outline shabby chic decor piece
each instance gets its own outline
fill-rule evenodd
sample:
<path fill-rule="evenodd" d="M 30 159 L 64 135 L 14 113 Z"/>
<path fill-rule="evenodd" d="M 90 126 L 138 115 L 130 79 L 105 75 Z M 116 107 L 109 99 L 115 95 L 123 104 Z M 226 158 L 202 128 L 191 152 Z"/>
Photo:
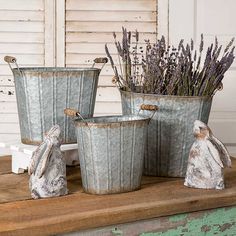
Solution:
<path fill-rule="evenodd" d="M 144 150 L 148 124 L 151 118 L 138 115 L 116 116 L 112 116 L 96 117 L 87 119 L 83 119 L 78 111 L 68 108 L 64 111 L 68 116 L 77 117 L 74 121 L 76 126 L 78 142 L 78 149 L 81 169 L 82 185 L 85 192 L 93 194 L 109 194 L 127 192 L 140 189 L 143 166 Z M 158 108 L 155 106 L 150 106 L 147 104 L 141 104 L 140 109 L 146 109 L 151 110 L 152 115 Z"/>
<path fill-rule="evenodd" d="M 60 138 L 60 128 L 58 125 L 54 125 L 45 136 L 43 141 L 34 152 L 29 165 L 28 172 L 30 176 L 29 185 L 30 190 L 32 198 L 36 199 L 39 198 L 53 197 L 57 196 L 66 195 L 68 192 L 67 188 L 66 171 L 66 163 L 61 151 L 60 148 L 61 143 Z"/>
<path fill-rule="evenodd" d="M 98 82 L 99 76 L 101 69 L 107 61 L 107 58 L 95 58 L 93 66 L 85 68 L 46 67 L 22 67 L 18 66 L 16 58 L 9 56 L 5 56 L 5 60 L 9 65 L 13 73 L 15 86 L 21 135 L 21 140 L 23 144 L 39 145 L 43 140 L 43 136 L 46 131 L 50 129 L 53 125 L 58 124 L 62 128 L 61 132 L 62 142 L 64 144 L 76 143 L 76 136 L 73 122 L 65 117 L 63 112 L 65 104 L 75 109 L 79 109 L 82 115 L 87 118 L 93 116 Z"/>
<path fill-rule="evenodd" d="M 207 125 L 197 119 L 194 123 L 193 133 L 195 137 L 195 141 L 192 146 L 189 155 L 187 170 L 184 185 L 190 187 L 196 188 L 211 189 L 224 189 L 225 185 L 224 184 L 223 167 L 231 167 L 231 160 L 228 152 L 222 142 L 215 137 L 210 129 Z"/>
<path fill-rule="evenodd" d="M 217 39 L 205 51 L 204 43 L 202 34 L 199 46 L 194 45 L 193 39 L 188 44 L 181 40 L 177 46 L 169 46 L 163 36 L 154 43 L 147 39 L 145 42 L 141 42 L 137 31 L 133 33 L 123 28 L 123 35 L 121 39 L 114 32 L 114 44 L 117 49 L 118 61 L 114 56 L 110 54 L 108 46 L 104 47 L 109 58 L 115 75 L 113 81 L 121 92 L 122 109 L 123 115 L 135 114 L 142 103 L 147 103 L 159 106 L 159 112 L 155 114 L 148 127 L 148 132 L 144 165 L 144 174 L 155 176 L 185 177 L 189 152 L 194 139 L 191 132 L 193 124 L 195 120 L 201 120 L 205 123 L 208 122 L 213 96 L 217 90 L 222 89 L 222 81 L 224 74 L 231 65 L 234 59 L 234 53 L 233 38 L 223 50 Z M 143 111 L 139 114 L 147 115 L 147 111 Z"/>

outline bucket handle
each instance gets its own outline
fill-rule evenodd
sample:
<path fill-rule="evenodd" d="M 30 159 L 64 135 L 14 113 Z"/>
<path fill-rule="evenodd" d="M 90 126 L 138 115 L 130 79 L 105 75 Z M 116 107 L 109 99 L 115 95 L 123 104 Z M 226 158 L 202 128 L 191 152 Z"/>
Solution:
<path fill-rule="evenodd" d="M 73 118 L 78 117 L 82 119 L 87 125 L 90 130 L 90 126 L 89 125 L 85 120 L 78 110 L 70 108 L 66 108 L 65 110 L 64 108 L 64 114 L 68 116 Z"/>
<path fill-rule="evenodd" d="M 4 59 L 5 62 L 7 62 L 12 72 L 13 68 L 11 64 L 14 64 L 17 68 L 20 73 L 19 67 L 17 63 L 17 59 L 15 57 L 9 56 L 5 56 Z"/>
<path fill-rule="evenodd" d="M 223 83 L 221 81 L 218 86 L 214 91 L 212 96 L 214 96 L 217 91 L 219 91 L 223 90 Z"/>
<path fill-rule="evenodd" d="M 92 66 L 93 69 L 95 65 L 98 64 L 102 64 L 102 65 L 100 70 L 102 70 L 105 65 L 108 61 L 108 58 L 104 57 L 99 57 L 94 59 L 94 62 Z"/>
<path fill-rule="evenodd" d="M 156 105 L 144 104 L 143 103 L 140 107 L 139 113 L 142 109 L 143 110 L 153 111 L 153 113 L 151 117 L 149 118 L 152 119 L 155 114 L 159 109 L 160 108 Z"/>

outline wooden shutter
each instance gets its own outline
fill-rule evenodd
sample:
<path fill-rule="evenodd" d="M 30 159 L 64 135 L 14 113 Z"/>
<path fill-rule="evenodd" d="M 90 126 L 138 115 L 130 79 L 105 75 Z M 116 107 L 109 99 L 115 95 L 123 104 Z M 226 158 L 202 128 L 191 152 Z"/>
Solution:
<path fill-rule="evenodd" d="M 123 0 L 88 0 L 66 0 L 66 58 L 65 62 L 67 67 L 87 67 L 92 65 L 94 58 L 98 57 L 105 56 L 104 44 L 108 42 L 108 46 L 113 54 L 117 53 L 113 45 L 113 39 L 112 32 L 116 31 L 119 38 L 123 26 L 130 30 L 134 30 L 136 29 L 141 32 L 141 41 L 145 38 L 155 39 L 156 35 L 157 23 L 157 14 L 156 12 L 157 0 L 131 0 L 127 1 Z M 111 83 L 111 79 L 114 75 L 110 65 L 108 63 L 104 68 L 100 76 L 95 109 L 95 114 L 98 115 L 117 114 L 121 113 L 120 96 L 118 89 Z"/>
<path fill-rule="evenodd" d="M 22 1 L 18 0 L 9 0 L 11 1 L 0 0 L 0 140 L 15 139 L 19 136 L 19 129 L 15 94 L 13 78 L 12 74 L 8 66 L 3 59 L 5 55 L 11 55 L 16 57 L 20 66 L 44 66 L 44 0 L 26 0 Z"/>

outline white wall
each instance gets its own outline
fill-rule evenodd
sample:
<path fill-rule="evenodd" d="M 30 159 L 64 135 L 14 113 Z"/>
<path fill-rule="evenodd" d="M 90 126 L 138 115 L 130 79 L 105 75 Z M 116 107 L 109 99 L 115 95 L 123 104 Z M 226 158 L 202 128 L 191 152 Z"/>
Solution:
<path fill-rule="evenodd" d="M 236 29 L 235 25 L 236 19 L 236 0 L 230 0 L 224 1 L 220 0 L 159 0 L 163 7 L 158 12 L 162 11 L 164 15 L 160 20 L 165 26 L 162 30 L 169 39 L 170 43 L 177 44 L 182 37 L 186 42 L 192 38 L 198 45 L 200 38 L 200 34 L 204 33 L 204 43 L 205 47 L 214 41 L 216 35 L 220 43 L 224 46 L 229 42 L 231 38 L 236 36 Z M 212 109 L 209 123 L 215 135 L 221 139 L 227 146 L 230 152 L 236 154 L 236 79 L 235 81 L 236 73 L 236 60 L 235 60 L 229 71 L 225 75 L 224 80 L 223 78 L 224 90 L 220 91 L 214 96 Z"/>

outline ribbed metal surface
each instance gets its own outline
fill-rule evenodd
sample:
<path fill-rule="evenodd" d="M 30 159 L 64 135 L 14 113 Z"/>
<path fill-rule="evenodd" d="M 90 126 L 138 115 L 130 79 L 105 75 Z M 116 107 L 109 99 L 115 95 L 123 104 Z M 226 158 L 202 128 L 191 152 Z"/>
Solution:
<path fill-rule="evenodd" d="M 64 115 L 64 108 L 69 107 L 79 110 L 84 118 L 93 116 L 98 80 L 100 70 L 93 68 L 28 68 L 20 68 L 20 73 L 17 69 L 13 69 L 13 72 L 15 81 L 16 93 L 22 142 L 28 144 L 37 144 L 43 141 L 43 134 L 49 130 L 52 126 L 56 124 L 60 125 L 63 143 L 76 143 L 76 135 L 73 122 L 71 119 Z"/>
<path fill-rule="evenodd" d="M 143 165 L 144 150 L 149 118 L 138 116 L 117 116 L 113 117 L 102 117 L 89 119 L 85 120 L 86 122 L 79 120 L 75 121 L 77 129 L 78 145 L 83 187 L 85 192 L 96 194 L 106 194 L 126 192 L 135 190 L 140 188 Z"/>
<path fill-rule="evenodd" d="M 212 102 L 212 97 L 190 97 L 168 96 L 163 96 L 120 91 L 122 100 L 122 110 L 124 115 L 133 114 L 137 114 L 141 104 L 151 104 L 156 105 L 160 108 L 153 117 L 148 127 L 148 133 L 145 151 L 144 172 L 145 175 L 161 176 L 178 177 L 184 177 L 186 172 L 189 151 L 194 141 L 193 133 L 192 129 L 194 121 L 198 119 L 207 124 Z M 140 111 L 139 114 L 152 116 L 150 111 Z"/>

